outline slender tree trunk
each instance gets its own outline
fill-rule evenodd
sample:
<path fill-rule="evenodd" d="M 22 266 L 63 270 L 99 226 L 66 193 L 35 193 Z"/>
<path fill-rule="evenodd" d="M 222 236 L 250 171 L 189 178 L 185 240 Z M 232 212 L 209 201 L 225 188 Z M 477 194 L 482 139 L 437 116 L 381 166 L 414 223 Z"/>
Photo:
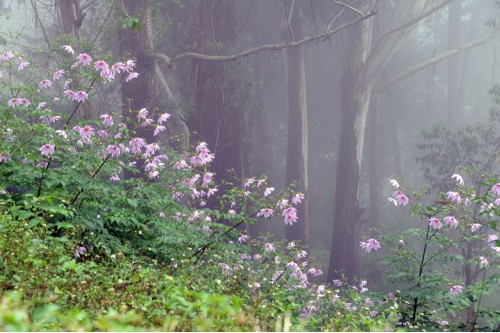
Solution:
<path fill-rule="evenodd" d="M 296 190 L 305 194 L 305 199 L 298 208 L 298 222 L 285 227 L 285 231 L 287 239 L 292 240 L 300 240 L 303 244 L 307 244 L 309 240 L 309 223 L 307 157 L 307 108 L 305 75 L 304 56 L 304 50 L 303 45 L 295 48 L 288 48 L 286 51 L 286 59 L 288 115 L 288 132 L 287 155 L 286 185 L 290 185 L 292 182 L 296 182 Z M 291 15 L 290 25 L 293 35 L 294 39 L 303 39 L 302 18 L 296 5 Z"/>
<path fill-rule="evenodd" d="M 458 55 L 447 58 L 447 77 L 448 95 L 447 93 L 448 101 L 448 109 L 447 118 L 448 126 L 453 127 L 457 124 L 457 120 L 461 115 L 458 114 L 458 79 L 459 75 L 458 60 Z M 449 4 L 448 33 L 448 50 L 458 46 L 459 40 L 460 19 L 461 13 L 461 0 L 455 0 Z"/>
<path fill-rule="evenodd" d="M 380 224 L 381 187 L 380 164 L 380 137 L 379 133 L 380 125 L 380 96 L 376 96 L 375 101 L 372 105 L 372 109 L 370 110 L 368 127 L 369 137 L 368 147 L 369 163 L 369 200 L 370 220 L 369 225 L 373 227 L 378 227 Z"/>

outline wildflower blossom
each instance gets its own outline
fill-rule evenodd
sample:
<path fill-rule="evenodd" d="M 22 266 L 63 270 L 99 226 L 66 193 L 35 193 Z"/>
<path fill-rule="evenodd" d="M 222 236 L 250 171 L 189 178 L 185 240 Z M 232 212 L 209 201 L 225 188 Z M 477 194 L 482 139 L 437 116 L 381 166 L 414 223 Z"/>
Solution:
<path fill-rule="evenodd" d="M 53 80 L 56 81 L 58 80 L 64 75 L 65 71 L 61 69 L 60 69 L 56 71 L 53 76 Z"/>
<path fill-rule="evenodd" d="M 140 74 L 136 72 L 133 72 L 129 73 L 125 81 L 128 82 L 132 80 L 133 79 L 137 78 L 139 75 Z"/>
<path fill-rule="evenodd" d="M 296 209 L 293 207 L 289 207 L 285 209 L 284 209 L 282 214 L 284 217 L 284 221 L 285 225 L 293 225 L 293 223 L 297 222 L 298 218 Z"/>
<path fill-rule="evenodd" d="M 8 105 L 12 107 L 16 107 L 20 105 L 21 105 L 21 99 L 19 98 L 13 98 L 8 101 Z"/>
<path fill-rule="evenodd" d="M 169 113 L 165 113 L 161 115 L 160 116 L 157 121 L 157 123 L 161 125 L 164 122 L 168 120 L 171 116 Z"/>
<path fill-rule="evenodd" d="M 79 132 L 82 138 L 92 138 L 90 137 L 94 134 L 94 130 L 92 126 L 88 125 L 87 125 L 82 128 L 81 128 Z"/>
<path fill-rule="evenodd" d="M 40 82 L 39 83 L 38 85 L 39 89 L 42 89 L 50 87 L 52 85 L 52 81 L 48 80 L 49 79 L 45 79 Z"/>
<path fill-rule="evenodd" d="M 500 196 L 500 183 L 496 183 L 492 188 L 491 190 L 496 194 L 494 195 Z"/>
<path fill-rule="evenodd" d="M 477 223 L 473 224 L 472 224 L 470 228 L 472 233 L 476 232 L 481 226 L 481 224 Z"/>
<path fill-rule="evenodd" d="M 44 144 L 40 149 L 42 155 L 52 155 L 54 153 L 55 147 L 54 145 L 50 144 Z"/>
<path fill-rule="evenodd" d="M 489 262 L 484 256 L 480 256 L 479 259 L 481 264 L 485 266 L 489 266 Z"/>
<path fill-rule="evenodd" d="M 78 102 L 83 102 L 88 98 L 88 94 L 84 91 L 79 91 L 75 93 L 73 99 Z"/>
<path fill-rule="evenodd" d="M 461 204 L 462 200 L 459 194 L 459 193 L 451 191 L 447 192 L 447 198 L 457 203 L 457 204 Z"/>
<path fill-rule="evenodd" d="M 238 240 L 239 243 L 245 243 L 249 238 L 249 236 L 247 235 L 243 235 L 239 237 Z"/>
<path fill-rule="evenodd" d="M 104 114 L 99 117 L 102 119 L 103 119 L 103 124 L 106 126 L 111 127 L 113 124 L 113 118 L 112 116 L 107 114 Z"/>
<path fill-rule="evenodd" d="M 494 234 L 490 234 L 492 235 L 488 235 L 487 242 L 488 245 L 493 248 L 494 247 L 496 246 L 496 241 L 498 240 L 498 236 Z"/>
<path fill-rule="evenodd" d="M 120 154 L 120 149 L 116 146 L 112 145 L 108 145 L 107 150 L 111 157 L 118 157 Z"/>
<path fill-rule="evenodd" d="M 85 66 L 90 65 L 90 64 L 92 60 L 90 56 L 86 53 L 83 53 L 77 56 L 77 58 L 78 62 Z"/>
<path fill-rule="evenodd" d="M 80 258 L 80 256 L 82 256 L 87 250 L 86 248 L 81 246 L 82 247 L 78 247 L 75 252 L 75 256 L 76 258 Z"/>
<path fill-rule="evenodd" d="M 264 208 L 259 212 L 257 214 L 258 217 L 265 216 L 263 217 L 267 218 L 271 217 L 274 212 L 273 209 L 268 208 Z"/>
<path fill-rule="evenodd" d="M 41 110 L 45 108 L 47 103 L 45 102 L 40 102 L 37 107 L 37 110 Z"/>
<path fill-rule="evenodd" d="M 97 70 L 105 71 L 109 70 L 108 64 L 103 60 L 99 60 L 94 63 L 94 68 Z"/>
<path fill-rule="evenodd" d="M 442 228 L 442 224 L 440 220 L 438 218 L 434 217 L 433 217 L 428 220 L 429 221 L 429 225 L 435 229 L 439 229 L 438 230 Z"/>
<path fill-rule="evenodd" d="M 296 193 L 292 198 L 292 204 L 297 205 L 299 203 L 301 203 L 304 198 L 304 194 L 300 193 Z"/>
<path fill-rule="evenodd" d="M 394 188 L 399 188 L 400 186 L 398 182 L 396 181 L 398 180 L 393 179 L 389 179 L 389 181 Z"/>
<path fill-rule="evenodd" d="M 264 246 L 264 250 L 267 252 L 274 252 L 275 250 L 275 248 L 273 244 L 271 243 L 265 243 Z"/>
<path fill-rule="evenodd" d="M 27 61 L 23 61 L 19 64 L 18 69 L 18 71 L 20 71 L 24 70 L 27 66 L 31 64 L 31 63 Z"/>
<path fill-rule="evenodd" d="M 458 224 L 458 222 L 455 217 L 451 216 L 446 216 L 444 219 L 445 224 L 450 225 L 452 227 L 457 228 Z"/>
<path fill-rule="evenodd" d="M 244 186 L 245 188 L 248 187 L 255 182 L 255 179 L 254 178 L 250 178 L 248 179 L 244 182 Z"/>
<path fill-rule="evenodd" d="M 450 294 L 454 296 L 458 295 L 458 294 L 462 293 L 463 289 L 463 286 L 457 285 L 450 287 Z"/>
<path fill-rule="evenodd" d="M 75 52 L 74 50 L 71 46 L 67 45 L 63 45 L 62 48 L 64 48 L 66 52 L 68 52 L 70 54 L 74 54 Z"/>
<path fill-rule="evenodd" d="M 360 242 L 360 247 L 362 248 L 368 253 L 372 250 L 376 250 L 380 248 L 380 244 L 377 240 L 372 238 L 373 239 L 370 239 L 366 242 Z"/>
<path fill-rule="evenodd" d="M 7 152 L 0 152 L 0 163 L 5 162 L 6 162 L 11 158 L 11 154 Z"/>
<path fill-rule="evenodd" d="M 456 180 L 459 184 L 463 186 L 464 184 L 464 182 L 462 176 L 458 174 L 454 174 L 450 177 L 453 179 L 457 179 Z"/>
<path fill-rule="evenodd" d="M 334 286 L 340 287 L 342 286 L 342 282 L 340 280 L 336 279 L 335 278 L 332 282 Z"/>
<path fill-rule="evenodd" d="M 274 187 L 268 187 L 270 188 L 266 188 L 264 192 L 264 196 L 267 196 L 271 194 L 275 189 Z"/>

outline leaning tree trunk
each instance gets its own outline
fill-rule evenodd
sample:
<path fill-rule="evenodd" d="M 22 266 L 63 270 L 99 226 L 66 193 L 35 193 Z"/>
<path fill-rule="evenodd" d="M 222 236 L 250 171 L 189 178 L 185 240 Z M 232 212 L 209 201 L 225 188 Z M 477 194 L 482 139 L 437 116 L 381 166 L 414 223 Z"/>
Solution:
<path fill-rule="evenodd" d="M 286 49 L 286 69 L 288 105 L 288 133 L 287 154 L 286 177 L 286 185 L 296 182 L 296 190 L 305 194 L 305 198 L 301 206 L 298 207 L 298 222 L 291 225 L 284 226 L 287 240 L 299 240 L 306 245 L 309 240 L 309 220 L 307 158 L 307 108 L 305 75 L 304 56 L 304 50 L 303 46 L 293 48 Z M 298 40 L 303 39 L 302 19 L 298 8 L 294 8 L 291 16 L 290 25 L 293 36 L 287 36 L 291 39 Z"/>

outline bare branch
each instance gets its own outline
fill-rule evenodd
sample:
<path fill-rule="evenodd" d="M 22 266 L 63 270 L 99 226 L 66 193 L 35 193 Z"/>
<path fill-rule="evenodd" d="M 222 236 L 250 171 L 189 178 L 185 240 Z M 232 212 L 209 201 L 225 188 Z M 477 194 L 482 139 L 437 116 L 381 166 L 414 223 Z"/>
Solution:
<path fill-rule="evenodd" d="M 396 32 L 407 28 L 417 23 L 426 18 L 433 13 L 455 0 L 444 0 L 444 1 L 437 5 L 433 7 L 429 10 L 425 12 L 411 20 L 405 23 L 400 26 L 393 29 L 387 32 L 378 39 L 373 49 L 376 49 L 379 45 L 382 42 L 388 37 L 392 34 Z"/>
<path fill-rule="evenodd" d="M 364 17 L 365 14 L 364 14 L 359 10 L 347 4 L 337 0 L 331 0 L 332 2 L 336 4 L 344 7 L 352 11 L 353 11 L 362 17 Z"/>
<path fill-rule="evenodd" d="M 431 58 L 400 73 L 390 78 L 385 82 L 378 87 L 377 92 L 380 92 L 388 88 L 394 84 L 407 77 L 427 67 L 435 64 L 445 59 L 480 45 L 486 43 L 489 39 L 491 37 L 500 30 L 500 26 L 494 30 L 486 35 L 480 38 L 455 48 L 453 48 Z"/>
<path fill-rule="evenodd" d="M 327 27 L 327 31 L 328 31 L 332 28 L 331 27 L 336 20 L 344 13 L 345 9 L 346 8 L 342 8 L 338 14 L 332 18 L 332 19 Z"/>
<path fill-rule="evenodd" d="M 312 41 L 325 39 L 342 30 L 358 23 L 376 14 L 376 12 L 370 12 L 357 19 L 342 25 L 334 29 L 326 31 L 320 34 L 307 37 L 301 40 L 277 44 L 262 45 L 251 49 L 246 50 L 236 54 L 223 56 L 201 54 L 190 52 L 179 54 L 172 58 L 160 53 L 151 53 L 150 56 L 163 61 L 168 65 L 180 60 L 187 59 L 195 59 L 207 61 L 232 61 L 266 50 L 278 50 L 288 48 L 296 47 Z"/>

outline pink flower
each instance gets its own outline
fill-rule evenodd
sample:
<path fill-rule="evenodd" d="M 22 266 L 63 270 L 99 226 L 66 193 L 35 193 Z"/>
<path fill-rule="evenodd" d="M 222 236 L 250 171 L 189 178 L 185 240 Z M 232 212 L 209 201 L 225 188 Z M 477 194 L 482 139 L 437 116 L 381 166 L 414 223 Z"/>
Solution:
<path fill-rule="evenodd" d="M 51 86 L 52 84 L 52 82 L 50 80 L 46 79 L 44 80 L 42 80 L 38 85 L 39 89 L 47 88 Z"/>
<path fill-rule="evenodd" d="M 11 158 L 11 154 L 7 152 L 0 152 L 0 163 L 5 162 L 6 162 Z"/>
<path fill-rule="evenodd" d="M 500 183 L 498 183 L 494 185 L 491 190 L 496 194 L 494 195 L 500 196 Z"/>
<path fill-rule="evenodd" d="M 265 216 L 263 217 L 267 218 L 271 217 L 274 212 L 272 209 L 268 208 L 265 208 L 263 209 L 259 212 L 257 214 L 258 217 Z"/>
<path fill-rule="evenodd" d="M 23 99 L 25 98 L 21 99 L 21 104 L 27 107 L 30 105 L 30 101 L 27 99 Z"/>
<path fill-rule="evenodd" d="M 111 127 L 113 124 L 113 117 L 107 114 L 104 114 L 99 117 L 102 119 L 103 119 L 103 124 L 106 126 Z"/>
<path fill-rule="evenodd" d="M 459 193 L 451 191 L 447 192 L 447 198 L 452 200 L 459 204 L 463 201 L 462 200 L 459 194 Z"/>
<path fill-rule="evenodd" d="M 458 224 L 458 222 L 455 217 L 451 216 L 446 216 L 444 219 L 445 224 L 450 225 L 452 227 L 457 228 Z"/>
<path fill-rule="evenodd" d="M 68 136 L 67 135 L 65 131 L 61 130 L 56 130 L 56 132 L 57 134 L 65 139 L 67 139 Z"/>
<path fill-rule="evenodd" d="M 171 116 L 170 114 L 166 113 L 165 113 L 161 115 L 160 116 L 157 121 L 157 123 L 161 125 L 164 122 L 168 120 Z"/>
<path fill-rule="evenodd" d="M 58 80 L 64 75 L 65 71 L 61 69 L 60 69 L 56 71 L 53 76 L 53 80 L 56 81 Z"/>
<path fill-rule="evenodd" d="M 463 289 L 463 286 L 457 285 L 450 287 L 450 294 L 454 296 L 458 295 L 458 294 L 462 293 Z"/>
<path fill-rule="evenodd" d="M 429 221 L 429 225 L 435 229 L 439 229 L 438 230 L 442 228 L 442 224 L 438 218 L 433 217 L 428 220 Z"/>
<path fill-rule="evenodd" d="M 136 72 L 132 72 L 130 73 L 129 73 L 125 81 L 128 82 L 132 80 L 133 79 L 137 78 L 140 75 Z"/>
<path fill-rule="evenodd" d="M 292 204 L 297 205 L 299 203 L 301 203 L 304 198 L 304 194 L 300 193 L 295 194 L 292 198 Z"/>
<path fill-rule="evenodd" d="M 489 262 L 485 257 L 481 256 L 479 258 L 481 264 L 485 266 L 489 266 Z"/>
<path fill-rule="evenodd" d="M 84 138 L 90 138 L 94 133 L 94 129 L 90 126 L 88 125 L 81 128 L 79 132 L 83 139 Z"/>
<path fill-rule="evenodd" d="M 53 154 L 55 149 L 54 145 L 50 144 L 44 144 L 40 149 L 42 155 L 49 155 Z"/>
<path fill-rule="evenodd" d="M 498 240 L 498 236 L 494 234 L 490 235 L 489 235 L 487 239 L 487 243 L 491 248 L 492 246 L 492 248 L 496 246 L 496 241 Z"/>
<path fill-rule="evenodd" d="M 24 68 L 28 66 L 29 64 L 30 66 L 30 62 L 26 61 L 22 61 L 19 65 L 18 67 L 18 71 L 20 71 L 24 70 Z"/>
<path fill-rule="evenodd" d="M 268 187 L 270 188 L 266 188 L 264 192 L 264 196 L 267 196 L 271 194 L 275 189 L 274 187 Z"/>
<path fill-rule="evenodd" d="M 64 45 L 62 46 L 65 50 L 65 51 L 69 53 L 69 54 L 73 54 L 75 53 L 72 47 L 68 45 Z"/>
<path fill-rule="evenodd" d="M 48 103 L 44 102 L 40 102 L 37 107 L 37 110 L 41 110 L 46 107 L 46 104 Z"/>
<path fill-rule="evenodd" d="M 475 223 L 476 224 L 472 224 L 471 227 L 471 232 L 473 233 L 477 231 L 481 226 L 481 224 Z"/>
<path fill-rule="evenodd" d="M 94 63 L 94 68 L 97 70 L 105 71 L 109 70 L 108 64 L 103 60 L 99 60 Z"/>
<path fill-rule="evenodd" d="M 409 203 L 409 200 L 407 196 L 405 195 L 400 191 L 397 191 L 393 193 L 393 195 L 396 199 L 398 204 L 405 206 Z"/>
<path fill-rule="evenodd" d="M 362 248 L 368 253 L 372 250 L 376 250 L 380 248 L 380 244 L 377 240 L 372 238 L 373 239 L 370 239 L 366 242 L 360 242 L 360 247 Z"/>
<path fill-rule="evenodd" d="M 13 53 L 11 51 L 8 51 L 4 52 L 4 53 L 0 55 L 0 61 L 6 61 L 14 57 Z"/>
<path fill-rule="evenodd" d="M 90 64 L 92 60 L 90 56 L 86 53 L 83 53 L 77 56 L 78 62 L 86 66 L 86 65 L 90 65 Z"/>
<path fill-rule="evenodd" d="M 248 179 L 244 182 L 244 186 L 245 188 L 250 186 L 251 184 L 255 182 L 255 179 L 254 178 L 250 178 Z"/>
<path fill-rule="evenodd" d="M 109 154 L 113 157 L 118 157 L 120 154 L 120 149 L 116 146 L 112 145 L 108 145 L 107 150 Z"/>
<path fill-rule="evenodd" d="M 207 173 L 205 173 L 203 177 L 203 181 L 202 186 L 205 186 L 212 182 L 212 181 L 214 174 L 209 172 Z"/>
<path fill-rule="evenodd" d="M 264 246 L 264 250 L 267 252 L 274 252 L 275 250 L 275 248 L 273 244 L 271 243 L 265 243 Z"/>
<path fill-rule="evenodd" d="M 135 65 L 135 61 L 133 60 L 127 60 L 126 64 L 124 64 L 123 69 L 127 72 L 128 72 L 132 71 Z"/>
<path fill-rule="evenodd" d="M 132 154 L 140 154 L 143 147 L 146 146 L 146 143 L 144 139 L 140 138 L 135 138 L 131 140 L 130 140 L 129 144 Z"/>
<path fill-rule="evenodd" d="M 343 286 L 342 285 L 342 282 L 340 280 L 336 279 L 335 278 L 332 282 L 334 286 L 339 287 Z"/>
<path fill-rule="evenodd" d="M 118 62 L 111 66 L 111 72 L 114 74 L 119 73 L 124 70 L 124 64 L 122 62 Z"/>
<path fill-rule="evenodd" d="M 294 207 L 291 207 L 284 209 L 282 214 L 284 217 L 284 221 L 285 225 L 293 225 L 293 223 L 297 222 L 298 218 L 296 209 Z"/>
<path fill-rule="evenodd" d="M 14 107 L 21 105 L 21 99 L 19 98 L 13 98 L 9 100 L 8 103 L 9 106 Z"/>
<path fill-rule="evenodd" d="M 88 98 L 88 94 L 84 91 L 78 91 L 74 96 L 74 100 L 78 101 L 79 102 L 83 102 Z"/>
<path fill-rule="evenodd" d="M 456 180 L 459 184 L 463 186 L 464 184 L 464 182 L 462 176 L 461 176 L 458 174 L 454 174 L 450 177 L 453 179 L 453 178 L 456 179 Z"/>
<path fill-rule="evenodd" d="M 239 243 L 245 243 L 249 238 L 249 236 L 247 235 L 243 235 L 239 237 L 238 240 Z"/>
<path fill-rule="evenodd" d="M 154 132 L 154 136 L 158 135 L 159 133 L 164 131 L 166 128 L 165 126 L 159 125 L 157 127 L 156 125 Z"/>

